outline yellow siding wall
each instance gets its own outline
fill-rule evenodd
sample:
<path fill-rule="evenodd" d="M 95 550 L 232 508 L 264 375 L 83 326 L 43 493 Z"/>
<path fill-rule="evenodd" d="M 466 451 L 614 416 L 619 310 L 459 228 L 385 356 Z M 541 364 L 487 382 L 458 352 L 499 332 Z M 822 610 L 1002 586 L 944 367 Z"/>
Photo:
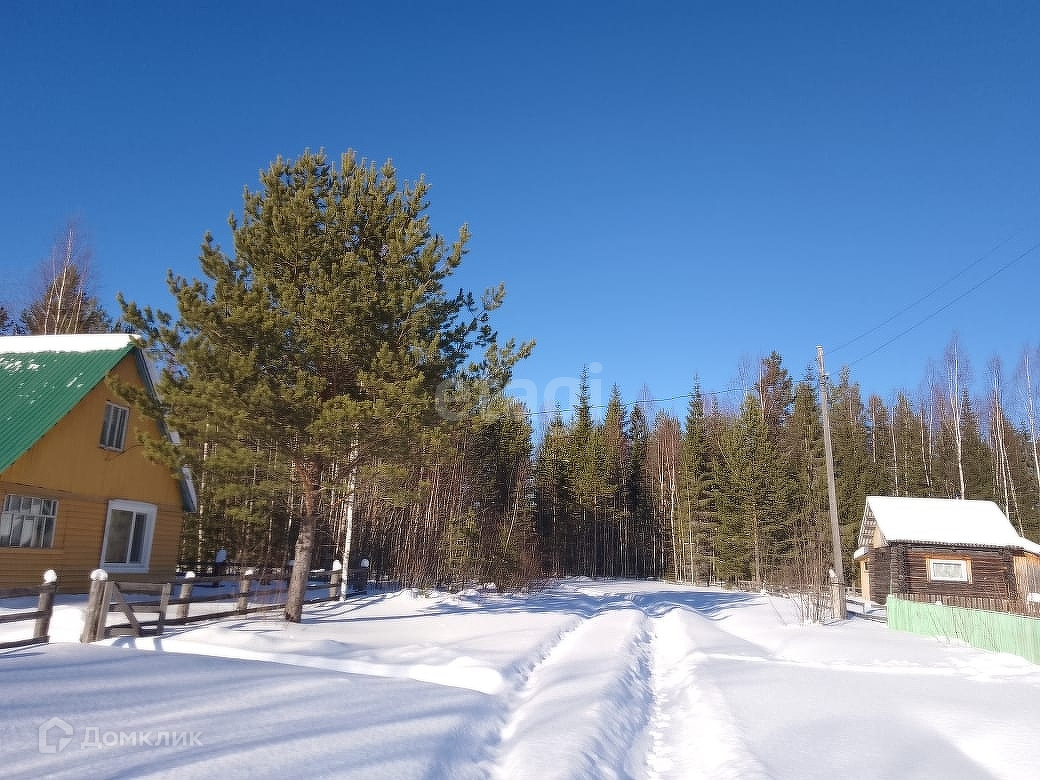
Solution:
<path fill-rule="evenodd" d="M 158 507 L 148 573 L 153 577 L 166 577 L 175 574 L 182 517 L 182 500 L 179 486 L 164 466 L 149 462 L 135 438 L 138 428 L 157 438 L 160 434 L 156 424 L 131 409 L 124 452 L 111 452 L 100 447 L 99 442 L 106 401 L 127 406 L 102 382 L 85 396 L 83 400 L 20 459 L 0 475 L 0 496 L 10 493 L 58 499 L 58 508 L 53 549 L 0 548 L 0 588 L 24 587 L 40 584 L 43 571 L 51 567 L 59 574 L 61 591 L 80 592 L 89 589 L 88 573 L 99 566 L 108 500 L 123 499 L 154 504 Z M 121 380 L 141 384 L 133 354 L 127 355 L 114 370 Z"/>

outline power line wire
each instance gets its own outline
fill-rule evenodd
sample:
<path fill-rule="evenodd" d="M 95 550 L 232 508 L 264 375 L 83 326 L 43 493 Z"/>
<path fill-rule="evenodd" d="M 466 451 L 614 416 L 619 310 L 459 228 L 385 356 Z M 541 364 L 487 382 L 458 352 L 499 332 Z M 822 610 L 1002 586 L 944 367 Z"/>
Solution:
<path fill-rule="evenodd" d="M 1028 228 L 1023 228 L 1013 233 L 933 289 L 861 334 L 829 350 L 832 354 L 848 347 L 877 331 L 919 305 L 992 256 Z M 1040 241 L 1029 248 L 962 293 L 869 352 L 846 364 L 849 368 L 872 356 L 963 299 L 1003 272 L 1040 248 Z M 659 398 L 653 398 L 621 403 L 622 408 L 627 408 L 640 404 L 660 403 L 694 397 L 694 392 Z M 574 413 L 576 407 L 529 411 L 527 416 L 531 417 L 554 414 Z M 719 391 L 700 391 L 701 396 L 717 396 L 737 392 L 745 392 L 747 388 L 727 388 Z M 607 408 L 607 404 L 589 405 L 590 410 Z"/>
<path fill-rule="evenodd" d="M 882 328 L 917 306 L 943 289 L 981 263 L 989 258 L 1015 238 L 1022 234 L 1026 227 L 1013 233 L 939 285 L 927 293 L 893 314 L 885 320 L 846 342 L 828 350 L 832 354 L 852 345 Z"/>
<path fill-rule="evenodd" d="M 966 297 L 1003 272 L 1040 248 L 1040 241 L 1010 261 L 959 295 L 928 315 L 869 352 L 846 364 L 850 367 L 870 357 L 893 343 L 900 338 L 952 306 L 954 304 Z"/>
<path fill-rule="evenodd" d="M 628 402 L 622 402 L 620 407 L 625 408 L 643 404 L 661 403 L 675 400 L 692 398 L 696 394 L 691 392 L 667 397 L 644 399 Z M 576 407 L 565 408 L 544 409 L 539 411 L 530 411 L 526 414 L 530 417 L 553 414 L 571 413 L 576 411 Z M 727 388 L 719 391 L 700 391 L 700 396 L 717 396 L 737 392 L 744 392 L 746 388 Z M 598 404 L 587 407 L 591 409 L 605 409 L 610 404 Z"/>

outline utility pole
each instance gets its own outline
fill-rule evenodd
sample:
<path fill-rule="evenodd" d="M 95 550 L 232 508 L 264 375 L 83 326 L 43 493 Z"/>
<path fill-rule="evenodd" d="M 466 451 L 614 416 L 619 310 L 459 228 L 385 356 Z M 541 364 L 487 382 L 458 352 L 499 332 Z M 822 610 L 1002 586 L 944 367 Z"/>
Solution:
<path fill-rule="evenodd" d="M 840 530 L 838 515 L 829 416 L 829 399 L 826 375 L 824 367 L 824 354 L 822 346 L 817 346 L 822 421 L 824 440 L 833 553 L 833 567 L 831 581 L 832 616 L 842 620 L 847 618 L 846 589 L 844 578 Z"/>

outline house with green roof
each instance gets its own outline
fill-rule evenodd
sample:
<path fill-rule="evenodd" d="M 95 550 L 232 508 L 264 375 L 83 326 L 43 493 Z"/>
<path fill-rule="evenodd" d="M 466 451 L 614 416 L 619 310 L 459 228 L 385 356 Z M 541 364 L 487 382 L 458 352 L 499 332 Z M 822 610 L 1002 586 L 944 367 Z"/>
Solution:
<path fill-rule="evenodd" d="M 169 434 L 118 396 L 105 381 L 110 375 L 155 394 L 152 367 L 134 337 L 124 334 L 79 334 L 75 335 L 0 337 L 0 590 L 38 585 L 46 569 L 57 571 L 63 592 L 87 591 L 90 572 L 101 567 L 115 576 L 132 575 L 134 579 L 162 579 L 175 574 L 183 512 L 196 510 L 190 477 L 175 478 L 167 467 L 149 460 L 136 440 L 138 430 L 156 438 Z"/>

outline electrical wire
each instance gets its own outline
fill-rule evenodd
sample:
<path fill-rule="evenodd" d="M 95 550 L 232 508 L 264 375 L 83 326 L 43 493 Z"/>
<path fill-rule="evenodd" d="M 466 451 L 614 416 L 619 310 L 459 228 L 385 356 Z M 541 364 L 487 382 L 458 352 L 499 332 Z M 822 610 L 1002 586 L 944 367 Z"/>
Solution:
<path fill-rule="evenodd" d="M 831 354 L 842 350 L 876 332 L 916 307 L 992 256 L 1028 229 L 1024 228 L 1013 233 L 943 282 L 881 322 L 853 338 L 829 350 Z M 872 350 L 844 365 L 851 367 L 876 354 L 907 334 L 937 316 L 1040 248 L 1040 241 L 1029 248 L 951 300 Z M 622 409 L 642 404 L 661 403 L 694 397 L 694 392 L 659 398 L 646 399 L 621 403 Z M 558 408 L 527 412 L 528 417 L 555 414 L 574 413 L 576 407 L 566 409 Z M 723 390 L 702 392 L 701 396 L 717 396 L 737 392 L 745 392 L 746 388 L 727 388 Z M 589 410 L 606 408 L 607 404 L 590 405 Z"/>
<path fill-rule="evenodd" d="M 877 353 L 905 335 L 957 303 L 1003 272 L 1040 248 L 1040 242 L 1038 242 L 959 295 L 869 352 L 845 364 L 850 367 L 859 363 Z"/>
<path fill-rule="evenodd" d="M 1024 233 L 1027 227 L 1016 231 L 1000 242 L 988 251 L 933 289 L 893 314 L 885 320 L 850 340 L 828 350 L 832 354 L 840 351 L 879 330 L 937 293 L 978 265 L 989 258 L 1015 238 Z M 1016 258 L 1014 262 L 1022 258 Z"/>
<path fill-rule="evenodd" d="M 638 405 L 647 405 L 691 398 L 698 394 L 693 392 L 666 397 L 645 399 L 628 402 L 621 402 L 620 407 L 626 408 Z M 578 409 L 575 407 L 565 408 L 544 409 L 539 411 L 528 411 L 527 416 L 531 417 L 545 415 L 571 413 Z M 746 388 L 735 387 L 714 391 L 700 391 L 699 396 L 718 396 L 738 392 L 745 392 Z M 589 405 L 588 409 L 605 409 L 609 404 Z"/>

